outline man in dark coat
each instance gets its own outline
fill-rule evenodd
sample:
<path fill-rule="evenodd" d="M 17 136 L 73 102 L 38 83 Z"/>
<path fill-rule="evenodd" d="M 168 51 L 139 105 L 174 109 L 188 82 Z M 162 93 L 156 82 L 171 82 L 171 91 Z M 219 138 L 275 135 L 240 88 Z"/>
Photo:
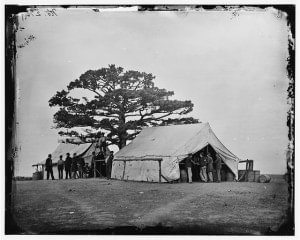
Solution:
<path fill-rule="evenodd" d="M 115 152 L 111 151 L 110 152 L 109 156 L 105 159 L 106 167 L 106 178 L 109 179 L 111 178 L 111 173 L 113 158 L 114 158 L 113 153 Z"/>
<path fill-rule="evenodd" d="M 216 155 L 215 165 L 217 176 L 217 182 L 221 182 L 221 166 L 222 168 L 221 164 L 222 160 L 220 156 L 217 154 Z"/>
<path fill-rule="evenodd" d="M 188 178 L 188 182 L 191 183 L 192 183 L 192 154 L 189 154 L 185 161 L 185 165 L 187 170 Z"/>
<path fill-rule="evenodd" d="M 76 177 L 78 169 L 77 162 L 77 155 L 75 152 L 73 155 L 71 167 L 72 174 L 72 178 L 75 179 L 76 179 Z"/>
<path fill-rule="evenodd" d="M 57 164 L 59 179 L 63 179 L 63 176 L 64 162 L 62 158 L 64 157 L 61 155 L 60 154 L 60 158 L 57 163 Z"/>
<path fill-rule="evenodd" d="M 52 168 L 53 166 L 51 156 L 52 158 L 51 154 L 49 154 L 47 160 L 46 158 L 45 169 L 47 172 L 47 180 L 49 180 L 49 176 L 51 173 L 51 177 L 53 181 L 54 179 L 53 172 L 53 168 Z"/>
<path fill-rule="evenodd" d="M 70 157 L 70 153 L 65 154 L 67 155 L 66 159 L 65 160 L 65 169 L 66 179 L 68 179 L 68 176 L 71 180 L 71 172 L 72 158 Z"/>
<path fill-rule="evenodd" d="M 213 172 L 212 174 L 213 170 L 213 160 L 210 153 L 208 153 L 207 156 L 207 170 L 208 180 L 209 182 L 213 182 Z"/>

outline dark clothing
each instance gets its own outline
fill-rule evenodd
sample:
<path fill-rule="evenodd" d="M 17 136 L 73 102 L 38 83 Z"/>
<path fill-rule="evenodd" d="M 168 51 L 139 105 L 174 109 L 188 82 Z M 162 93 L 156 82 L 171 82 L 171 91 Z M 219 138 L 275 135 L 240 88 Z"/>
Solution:
<path fill-rule="evenodd" d="M 78 158 L 77 157 L 73 157 L 72 160 L 71 169 L 73 173 L 75 170 L 75 173 L 78 169 L 77 162 Z"/>
<path fill-rule="evenodd" d="M 64 178 L 68 179 L 68 176 L 71 180 L 71 168 L 69 168 L 67 169 L 66 167 L 65 172 L 66 177 Z"/>
<path fill-rule="evenodd" d="M 106 154 L 106 149 L 107 145 L 106 142 L 102 142 L 100 148 L 100 152 L 101 150 L 104 154 L 105 156 Z"/>
<path fill-rule="evenodd" d="M 191 160 L 191 162 L 195 165 L 199 166 L 200 165 L 200 161 L 199 156 L 195 155 L 194 155 Z"/>
<path fill-rule="evenodd" d="M 64 165 L 65 163 L 65 170 L 70 169 L 72 164 L 72 158 L 70 157 L 66 157 L 65 161 Z"/>
<path fill-rule="evenodd" d="M 98 145 L 100 149 L 100 151 L 104 153 L 105 156 L 106 154 L 106 146 L 107 148 L 106 137 L 105 136 L 101 136 L 99 140 L 99 145 Z"/>
<path fill-rule="evenodd" d="M 68 179 L 68 176 L 71 180 L 71 172 L 72 158 L 68 156 L 69 157 L 66 157 L 64 165 L 65 165 L 65 171 L 66 179 Z"/>
<path fill-rule="evenodd" d="M 51 175 L 52 180 L 54 180 L 52 165 L 52 161 L 51 158 L 47 158 L 46 161 L 45 165 L 45 169 L 47 172 L 47 181 L 49 178 L 50 173 Z"/>
<path fill-rule="evenodd" d="M 85 166 L 85 162 L 83 158 L 78 158 L 77 160 L 77 164 L 83 168 Z"/>
<path fill-rule="evenodd" d="M 221 169 L 221 159 L 218 155 L 216 156 L 215 165 L 216 169 Z"/>
<path fill-rule="evenodd" d="M 112 165 L 113 157 L 114 156 L 110 155 L 107 157 L 106 166 L 106 176 L 107 178 L 111 178 L 111 173 Z"/>
<path fill-rule="evenodd" d="M 77 157 L 73 157 L 72 160 L 71 168 L 72 174 L 72 178 L 74 178 L 75 179 L 77 175 L 76 172 L 77 174 L 78 168 L 77 162 L 78 158 Z"/>
<path fill-rule="evenodd" d="M 212 157 L 208 156 L 207 159 L 207 172 L 212 172 L 213 170 L 213 161 Z"/>
<path fill-rule="evenodd" d="M 79 176 L 81 178 L 83 178 L 83 170 L 85 163 L 84 164 L 84 159 L 82 158 L 78 158 L 77 161 Z"/>
<path fill-rule="evenodd" d="M 186 160 L 186 166 L 187 168 L 191 168 L 192 166 L 191 157 L 187 157 Z"/>
<path fill-rule="evenodd" d="M 200 166 L 200 167 L 204 167 L 205 166 L 206 168 L 207 162 L 207 158 L 205 157 L 200 157 L 200 162 L 199 160 Z"/>
<path fill-rule="evenodd" d="M 54 181 L 53 170 L 54 169 L 50 168 L 47 170 L 46 169 L 47 173 L 47 180 L 49 180 L 49 175 L 51 174 L 52 181 L 53 179 Z"/>
<path fill-rule="evenodd" d="M 45 166 L 45 170 L 48 171 L 50 169 L 52 169 L 52 159 L 51 158 L 47 158 L 46 161 Z"/>
<path fill-rule="evenodd" d="M 58 165 L 58 171 L 59 179 L 63 179 L 63 165 Z"/>

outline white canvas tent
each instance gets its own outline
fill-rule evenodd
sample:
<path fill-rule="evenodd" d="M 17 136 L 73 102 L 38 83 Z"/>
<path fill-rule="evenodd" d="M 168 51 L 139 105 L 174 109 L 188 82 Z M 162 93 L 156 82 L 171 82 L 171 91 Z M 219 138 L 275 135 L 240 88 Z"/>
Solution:
<path fill-rule="evenodd" d="M 208 123 L 200 123 L 198 124 L 180 125 L 153 127 L 143 129 L 139 134 L 132 142 L 116 153 L 113 163 L 112 170 L 112 178 L 124 180 L 159 182 L 164 182 L 176 180 L 180 178 L 179 162 L 186 158 L 189 154 L 193 154 L 209 145 L 220 155 L 223 161 L 233 173 L 236 180 L 238 176 L 238 166 L 239 158 L 233 154 L 221 143 L 212 130 Z"/>

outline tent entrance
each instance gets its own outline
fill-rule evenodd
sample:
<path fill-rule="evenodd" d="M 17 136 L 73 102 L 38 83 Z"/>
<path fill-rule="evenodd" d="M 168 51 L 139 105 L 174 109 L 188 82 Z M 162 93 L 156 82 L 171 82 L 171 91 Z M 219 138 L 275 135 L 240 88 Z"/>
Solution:
<path fill-rule="evenodd" d="M 193 158 L 195 162 L 198 155 L 199 157 L 200 152 L 202 152 L 204 156 L 207 156 L 208 153 L 210 153 L 212 157 L 214 162 L 213 167 L 213 177 L 214 181 L 217 181 L 217 175 L 215 163 L 216 155 L 217 154 L 213 147 L 209 144 L 208 145 L 200 150 L 193 154 Z M 221 181 L 233 181 L 234 179 L 234 175 L 230 168 L 223 162 L 223 160 L 222 159 L 221 177 Z M 200 175 L 200 166 L 195 164 L 192 164 L 192 181 L 195 182 L 201 182 Z M 184 160 L 179 163 L 180 172 L 181 171 L 186 169 L 185 162 Z"/>

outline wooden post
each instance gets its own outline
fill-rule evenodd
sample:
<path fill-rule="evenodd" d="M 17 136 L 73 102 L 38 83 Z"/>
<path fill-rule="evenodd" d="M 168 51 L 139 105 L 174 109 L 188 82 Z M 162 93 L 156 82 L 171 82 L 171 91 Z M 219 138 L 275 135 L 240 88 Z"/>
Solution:
<path fill-rule="evenodd" d="M 161 160 L 158 160 L 159 164 L 159 183 L 161 183 Z"/>
<path fill-rule="evenodd" d="M 101 171 L 101 162 L 99 160 L 99 172 L 98 170 L 99 174 L 99 178 L 103 177 L 102 176 Z"/>
<path fill-rule="evenodd" d="M 124 161 L 124 166 L 122 179 L 123 181 L 124 179 L 126 166 L 126 161 Z"/>
<path fill-rule="evenodd" d="M 94 170 L 93 168 L 94 172 L 94 178 L 96 178 L 96 162 L 94 158 Z"/>

